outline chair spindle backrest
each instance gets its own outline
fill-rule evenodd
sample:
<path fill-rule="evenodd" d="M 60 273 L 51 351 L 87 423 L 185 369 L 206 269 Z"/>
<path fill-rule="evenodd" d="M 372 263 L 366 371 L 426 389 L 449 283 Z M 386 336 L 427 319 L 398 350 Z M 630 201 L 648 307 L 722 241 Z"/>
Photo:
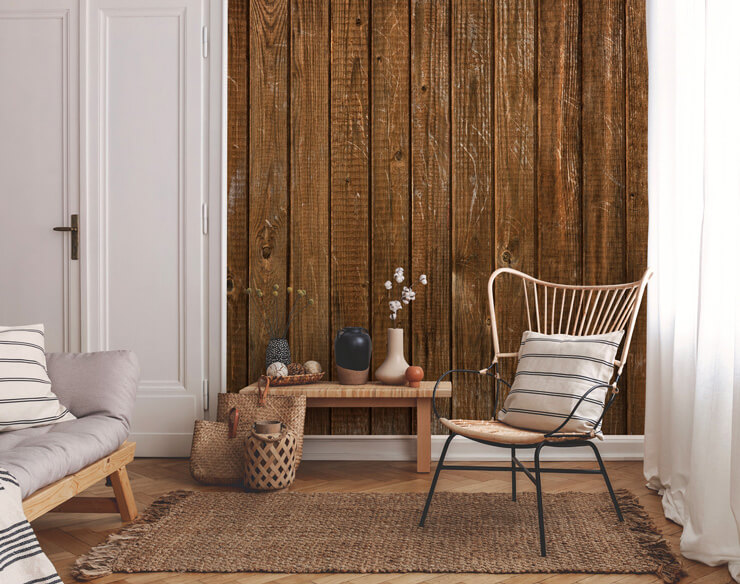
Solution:
<path fill-rule="evenodd" d="M 580 336 L 600 334 L 625 330 L 625 338 L 614 364 L 620 375 L 626 361 L 637 317 L 647 283 L 652 275 L 652 270 L 648 269 L 639 281 L 623 284 L 591 286 L 562 285 L 540 280 L 510 268 L 500 268 L 490 276 L 488 288 L 494 350 L 494 364 L 501 358 L 516 357 L 519 351 L 501 352 L 499 343 L 494 300 L 494 285 L 496 278 L 505 274 L 520 279 L 523 287 L 523 298 L 528 330 L 546 334 L 564 334 Z"/>

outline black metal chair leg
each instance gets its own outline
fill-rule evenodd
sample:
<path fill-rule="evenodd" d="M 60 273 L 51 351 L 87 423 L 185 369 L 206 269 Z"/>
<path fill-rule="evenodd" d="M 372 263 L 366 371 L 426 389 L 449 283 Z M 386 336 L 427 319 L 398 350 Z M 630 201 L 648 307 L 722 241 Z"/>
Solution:
<path fill-rule="evenodd" d="M 536 487 L 538 511 L 539 534 L 541 553 L 542 558 L 546 556 L 546 546 L 542 497 L 542 474 L 540 471 L 540 452 L 545 443 L 541 443 L 536 448 L 534 457 L 535 467 Z"/>
<path fill-rule="evenodd" d="M 517 494 L 516 477 L 517 472 L 515 460 L 516 453 L 516 449 L 512 447 L 511 452 L 511 458 L 512 480 L 512 501 L 516 501 Z"/>
<path fill-rule="evenodd" d="M 623 516 L 618 502 L 614 492 L 609 478 L 598 449 L 596 445 L 589 441 L 588 444 L 593 450 L 598 463 L 603 477 L 611 498 L 614 508 L 618 517 L 619 521 L 624 521 Z"/>
<path fill-rule="evenodd" d="M 457 434 L 451 433 L 445 443 L 439 460 L 437 464 L 434 476 L 430 488 L 420 522 L 418 526 L 423 528 L 436 486 L 439 475 L 442 469 L 444 460 L 449 446 L 452 440 Z"/>

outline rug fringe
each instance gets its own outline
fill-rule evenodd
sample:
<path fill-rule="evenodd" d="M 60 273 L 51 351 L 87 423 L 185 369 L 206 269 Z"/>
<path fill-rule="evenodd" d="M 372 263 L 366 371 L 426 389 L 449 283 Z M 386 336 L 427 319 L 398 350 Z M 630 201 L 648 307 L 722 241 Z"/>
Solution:
<path fill-rule="evenodd" d="M 117 533 L 111 534 L 104 543 L 96 546 L 87 554 L 77 559 L 71 571 L 72 576 L 79 581 L 87 581 L 111 574 L 114 565 L 119 556 L 123 543 L 127 540 L 138 538 L 151 528 L 153 524 L 165 517 L 169 514 L 175 504 L 192 495 L 193 491 L 180 490 L 167 493 L 153 502 L 139 518 L 132 523 L 124 527 Z"/>
<path fill-rule="evenodd" d="M 625 489 L 616 489 L 615 493 L 624 517 L 631 531 L 637 536 L 641 545 L 660 566 L 656 573 L 666 584 L 676 584 L 686 573 L 678 560 L 671 550 L 667 542 L 662 536 L 652 520 L 639 502 L 636 496 Z"/>

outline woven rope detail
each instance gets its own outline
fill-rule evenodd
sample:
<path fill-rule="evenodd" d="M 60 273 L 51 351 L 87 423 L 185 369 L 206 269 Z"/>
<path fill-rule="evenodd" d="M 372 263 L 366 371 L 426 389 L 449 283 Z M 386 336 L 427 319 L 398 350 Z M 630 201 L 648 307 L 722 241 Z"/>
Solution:
<path fill-rule="evenodd" d="M 593 437 L 590 433 L 576 436 L 572 434 L 561 435 L 557 434 L 546 439 L 544 433 L 540 432 L 517 428 L 495 420 L 449 420 L 442 418 L 441 423 L 449 429 L 457 434 L 504 444 L 537 444 L 546 440 L 550 442 L 557 441 L 565 441 L 577 439 L 587 439 Z"/>
<path fill-rule="evenodd" d="M 291 485 L 295 477 L 297 446 L 297 438 L 295 432 L 286 429 L 281 434 L 265 435 L 252 432 L 246 439 L 244 451 L 245 474 L 244 479 L 244 486 L 249 489 L 258 490 L 276 490 L 285 488 Z"/>
<path fill-rule="evenodd" d="M 228 425 L 220 422 L 204 421 L 195 421 L 190 462 L 190 472 L 194 479 L 207 484 L 225 485 L 237 482 L 241 476 L 243 469 L 241 455 L 243 448 L 243 438 L 228 439 Z"/>
<path fill-rule="evenodd" d="M 299 464 L 302 458 L 304 425 L 305 418 L 306 400 L 305 395 L 285 396 L 268 395 L 264 405 L 260 405 L 256 393 L 241 394 L 223 393 L 218 395 L 218 405 L 217 420 L 223 422 L 227 421 L 229 410 L 233 407 L 238 407 L 240 414 L 240 419 L 237 431 L 238 437 L 245 439 L 251 431 L 254 421 L 259 420 L 278 420 L 284 424 L 296 434 L 297 448 L 296 463 Z"/>

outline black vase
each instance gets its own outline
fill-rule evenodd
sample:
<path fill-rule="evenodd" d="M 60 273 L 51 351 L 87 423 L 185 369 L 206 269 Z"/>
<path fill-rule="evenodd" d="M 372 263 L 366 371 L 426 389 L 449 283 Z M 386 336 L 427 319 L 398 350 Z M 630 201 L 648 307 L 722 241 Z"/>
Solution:
<path fill-rule="evenodd" d="M 366 383 L 368 379 L 372 352 L 372 342 L 368 331 L 360 327 L 346 327 L 337 332 L 334 345 L 337 370 L 337 379 L 341 385 L 357 385 Z"/>
<path fill-rule="evenodd" d="M 272 338 L 268 343 L 265 354 L 265 370 L 274 362 L 280 362 L 286 365 L 291 364 L 291 357 L 289 344 L 287 338 Z"/>

